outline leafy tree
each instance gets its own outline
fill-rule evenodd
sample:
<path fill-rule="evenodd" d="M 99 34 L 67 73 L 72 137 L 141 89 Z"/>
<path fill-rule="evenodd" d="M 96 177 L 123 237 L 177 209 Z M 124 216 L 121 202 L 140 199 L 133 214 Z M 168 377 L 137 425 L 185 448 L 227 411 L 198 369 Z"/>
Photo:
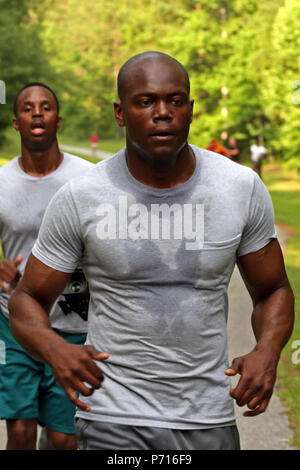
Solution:
<path fill-rule="evenodd" d="M 163 40 L 167 46 L 171 46 L 176 55 L 187 68 L 190 74 L 192 87 L 192 93 L 196 100 L 195 119 L 191 129 L 191 140 L 204 147 L 212 137 L 221 137 L 223 130 L 229 135 L 235 135 L 247 149 L 252 136 L 261 134 L 268 138 L 271 131 L 269 119 L 265 112 L 262 86 L 266 63 L 269 57 L 267 46 L 273 19 L 282 1 L 267 1 L 262 4 L 255 0 L 206 1 L 193 2 L 193 7 L 185 11 L 182 20 L 182 25 L 177 35 L 172 34 Z"/>
<path fill-rule="evenodd" d="M 12 107 L 14 98 L 18 90 L 24 85 L 30 81 L 46 81 L 51 86 L 53 82 L 54 76 L 48 64 L 47 58 L 43 50 L 38 34 L 39 25 L 35 22 L 34 18 L 30 16 L 29 8 L 33 6 L 35 2 L 27 0 L 11 0 L 8 2 L 4 0 L 0 0 L 0 35 L 1 39 L 0 50 L 0 79 L 4 81 L 6 85 L 6 105 L 0 105 L 0 145 L 4 142 L 3 135 L 5 128 L 11 125 L 11 119 L 13 114 Z"/>
<path fill-rule="evenodd" d="M 286 0 L 278 12 L 273 25 L 271 40 L 273 55 L 274 59 L 268 76 L 267 85 L 265 90 L 266 110 L 271 121 L 273 128 L 278 130 L 274 134 L 272 144 L 278 154 L 279 154 L 285 159 L 292 159 L 295 166 L 300 169 L 299 159 L 300 147 L 300 94 L 299 90 L 300 86 L 300 61 L 299 57 L 300 39 L 300 7 L 299 2 L 292 0 Z"/>
<path fill-rule="evenodd" d="M 112 104 L 116 97 L 116 79 L 119 68 L 132 55 L 148 50 L 160 50 L 175 57 L 187 67 L 191 80 L 191 93 L 195 101 L 195 114 L 190 137 L 191 142 L 205 147 L 213 137 L 220 138 L 223 132 L 236 136 L 243 148 L 247 150 L 253 136 L 262 135 L 270 148 L 278 154 L 294 159 L 298 156 L 299 136 L 299 106 L 292 103 L 292 84 L 299 79 L 299 7 L 296 0 L 177 0 L 171 3 L 159 0 L 105 0 L 98 2 L 91 0 L 13 0 L 8 3 L 0 0 L 1 13 L 0 26 L 1 41 L 0 52 L 1 79 L 7 82 L 9 105 L 0 107 L 2 128 L 9 123 L 11 101 L 18 87 L 28 80 L 44 80 L 55 88 L 61 101 L 65 128 L 69 134 L 85 139 L 94 131 L 102 138 L 115 137 L 122 131 L 115 123 Z"/>

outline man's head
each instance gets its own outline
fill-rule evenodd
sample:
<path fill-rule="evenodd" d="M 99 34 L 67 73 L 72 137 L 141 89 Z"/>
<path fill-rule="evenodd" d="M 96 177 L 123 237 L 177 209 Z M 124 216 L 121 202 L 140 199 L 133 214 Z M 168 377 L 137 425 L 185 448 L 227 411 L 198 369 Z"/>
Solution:
<path fill-rule="evenodd" d="M 150 162 L 167 161 L 177 157 L 181 150 L 186 146 L 193 110 L 193 102 L 189 98 L 190 88 L 189 77 L 184 67 L 175 59 L 165 54 L 158 52 L 146 52 L 133 57 L 121 67 L 118 77 L 118 90 L 120 102 L 114 104 L 116 119 L 119 125 L 126 128 L 127 150 Z"/>
<path fill-rule="evenodd" d="M 13 124 L 15 129 L 20 132 L 22 143 L 29 151 L 44 151 L 51 147 L 52 143 L 56 140 L 56 134 L 61 122 L 59 115 L 59 102 L 54 92 L 45 84 L 37 82 L 33 82 L 24 86 L 17 94 L 14 103 L 14 112 L 15 116 L 13 120 Z"/>
<path fill-rule="evenodd" d="M 236 139 L 234 137 L 230 137 L 229 141 L 229 145 L 233 147 L 237 146 L 236 145 Z"/>

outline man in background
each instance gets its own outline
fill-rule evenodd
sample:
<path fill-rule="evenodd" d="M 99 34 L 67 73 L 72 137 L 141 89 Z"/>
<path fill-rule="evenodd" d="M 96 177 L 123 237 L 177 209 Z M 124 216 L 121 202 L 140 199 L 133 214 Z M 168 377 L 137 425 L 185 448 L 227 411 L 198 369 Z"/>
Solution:
<path fill-rule="evenodd" d="M 13 450 L 36 449 L 37 431 L 38 423 L 45 427 L 50 446 L 55 449 L 77 449 L 77 443 L 74 428 L 74 405 L 69 402 L 63 390 L 55 380 L 50 366 L 35 360 L 15 341 L 10 330 L 8 304 L 9 298 L 21 279 L 26 262 L 36 239 L 45 210 L 51 198 L 61 186 L 72 178 L 77 178 L 90 168 L 92 164 L 72 155 L 60 152 L 56 134 L 61 124 L 59 113 L 59 104 L 55 93 L 47 86 L 41 83 L 36 82 L 28 84 L 19 91 L 15 99 L 13 126 L 21 135 L 21 154 L 0 168 L 0 236 L 4 258 L 0 265 L 0 338 L 6 346 L 6 362 L 0 365 L 0 418 L 6 420 L 8 440 L 6 449 Z M 81 270 L 77 270 L 66 287 L 64 294 L 54 306 L 50 316 L 52 329 L 67 341 L 74 344 L 81 344 L 85 341 L 87 328 L 88 288 L 80 290 L 80 286 L 84 286 L 85 279 Z"/>
<path fill-rule="evenodd" d="M 235 138 L 234 137 L 230 137 L 227 148 L 227 151 L 228 155 L 231 159 L 233 161 L 237 163 L 240 163 L 240 150 L 237 144 L 237 142 Z"/>
<path fill-rule="evenodd" d="M 256 137 L 254 142 L 250 147 L 250 153 L 252 164 L 252 168 L 261 178 L 263 160 L 267 155 L 267 151 L 266 147 L 263 146 L 261 137 Z"/>

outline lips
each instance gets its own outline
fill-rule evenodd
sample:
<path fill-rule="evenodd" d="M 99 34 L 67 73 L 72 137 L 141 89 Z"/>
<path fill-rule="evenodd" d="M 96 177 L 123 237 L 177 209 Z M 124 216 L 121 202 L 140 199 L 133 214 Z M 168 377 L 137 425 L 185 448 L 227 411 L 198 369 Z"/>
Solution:
<path fill-rule="evenodd" d="M 169 130 L 165 130 L 163 131 L 156 131 L 150 134 L 151 139 L 161 142 L 167 142 L 173 139 L 175 136 L 174 132 L 168 131 Z"/>
<path fill-rule="evenodd" d="M 33 121 L 31 125 L 31 133 L 36 136 L 42 135 L 45 131 L 45 126 L 43 122 L 41 121 Z"/>

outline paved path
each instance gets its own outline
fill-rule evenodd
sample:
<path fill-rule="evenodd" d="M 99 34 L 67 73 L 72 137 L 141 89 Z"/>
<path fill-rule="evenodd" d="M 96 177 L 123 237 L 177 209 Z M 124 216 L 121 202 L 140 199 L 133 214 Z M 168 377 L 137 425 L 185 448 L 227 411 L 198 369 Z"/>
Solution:
<path fill-rule="evenodd" d="M 104 159 L 109 157 L 113 155 L 112 153 L 101 150 L 97 150 L 95 154 L 92 150 L 93 149 L 88 148 L 84 148 L 75 146 L 71 146 L 62 144 L 60 144 L 60 149 L 67 151 L 65 152 L 70 152 L 75 154 L 78 153 L 82 155 L 95 156 L 100 159 Z"/>
<path fill-rule="evenodd" d="M 292 433 L 283 407 L 277 395 L 276 396 L 276 388 L 269 405 L 267 411 L 263 414 L 256 417 L 243 417 L 244 407 L 241 408 L 236 406 L 237 421 L 240 433 L 241 446 L 242 450 L 292 450 L 288 443 L 292 437 Z M 255 342 L 252 332 L 250 321 L 252 306 L 250 298 L 237 269 L 235 269 L 229 287 L 229 315 L 228 324 L 229 354 L 230 360 L 233 358 L 249 352 L 252 348 Z M 0 450 L 5 449 L 6 441 L 6 431 L 4 422 L 0 420 Z M 286 239 L 286 233 L 278 230 L 279 238 L 283 247 Z M 232 384 L 237 383 L 234 377 Z"/>

